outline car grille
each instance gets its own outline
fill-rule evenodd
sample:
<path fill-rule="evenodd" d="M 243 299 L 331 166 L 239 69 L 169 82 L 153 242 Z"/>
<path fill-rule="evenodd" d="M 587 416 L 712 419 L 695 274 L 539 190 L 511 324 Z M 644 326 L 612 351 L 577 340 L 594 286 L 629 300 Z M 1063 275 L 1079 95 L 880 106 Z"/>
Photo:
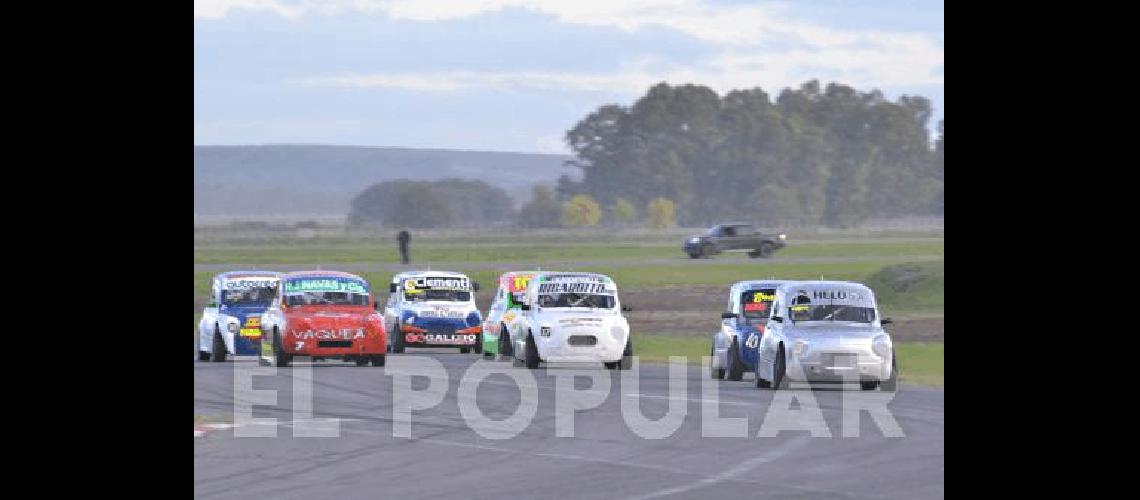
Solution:
<path fill-rule="evenodd" d="M 821 355 L 822 359 L 822 363 L 825 367 L 834 368 L 852 368 L 857 366 L 858 360 L 858 356 L 855 354 L 841 353 L 827 353 Z"/>
<path fill-rule="evenodd" d="M 592 335 L 570 335 L 567 340 L 568 345 L 575 346 L 591 346 L 596 345 L 597 341 L 596 337 Z"/>
<path fill-rule="evenodd" d="M 318 347 L 325 348 L 344 348 L 352 346 L 352 341 L 344 340 L 322 340 L 318 342 Z"/>

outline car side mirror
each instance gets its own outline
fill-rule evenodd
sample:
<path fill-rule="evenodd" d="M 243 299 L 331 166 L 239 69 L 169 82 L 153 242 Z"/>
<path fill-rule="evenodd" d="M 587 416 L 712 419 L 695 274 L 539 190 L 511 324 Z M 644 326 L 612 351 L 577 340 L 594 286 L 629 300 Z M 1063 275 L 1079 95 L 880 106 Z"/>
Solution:
<path fill-rule="evenodd" d="M 723 319 L 732 319 L 737 317 L 737 314 L 732 312 L 722 312 L 721 317 Z"/>
<path fill-rule="evenodd" d="M 773 321 L 778 323 L 782 323 L 784 319 L 782 317 L 776 316 L 774 316 L 770 318 L 770 321 Z"/>
<path fill-rule="evenodd" d="M 480 290 L 480 286 L 478 282 L 472 282 L 472 290 L 476 292 L 477 292 Z"/>
<path fill-rule="evenodd" d="M 521 303 L 520 308 L 522 311 L 529 311 L 531 310 L 531 306 L 528 304 L 522 304 Z"/>
<path fill-rule="evenodd" d="M 398 285 L 395 283 L 390 283 L 389 289 L 389 293 L 396 293 L 398 290 Z"/>
<path fill-rule="evenodd" d="M 887 317 L 880 319 L 880 323 L 884 325 L 888 324 L 892 324 L 893 322 L 892 318 Z"/>

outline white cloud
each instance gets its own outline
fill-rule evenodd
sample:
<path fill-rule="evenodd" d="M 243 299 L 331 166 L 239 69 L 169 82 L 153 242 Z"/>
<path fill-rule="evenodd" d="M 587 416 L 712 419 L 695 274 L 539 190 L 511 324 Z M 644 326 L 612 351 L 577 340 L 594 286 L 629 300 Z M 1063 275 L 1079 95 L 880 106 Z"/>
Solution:
<path fill-rule="evenodd" d="M 613 73 L 571 73 L 519 71 L 501 72 L 447 71 L 443 72 L 323 75 L 296 81 L 306 85 L 366 88 L 383 87 L 442 92 L 481 87 L 535 88 L 574 91 L 625 91 L 639 93 L 660 80 L 676 83 L 702 83 L 721 91 L 759 86 L 772 91 L 814 78 L 839 81 L 860 87 L 908 86 L 943 84 L 944 50 L 940 41 L 926 34 L 869 30 L 839 30 L 790 18 L 779 4 L 749 5 L 711 5 L 699 0 L 360 0 L 283 2 L 276 0 L 195 1 L 195 18 L 219 19 L 233 9 L 264 10 L 292 19 L 311 13 L 326 15 L 345 12 L 381 13 L 393 19 L 426 22 L 463 19 L 513 6 L 547 14 L 565 23 L 616 28 L 631 32 L 650 25 L 676 30 L 721 49 L 720 55 L 706 62 L 687 66 L 661 66 L 639 61 Z M 777 48 L 789 44 L 796 48 Z"/>

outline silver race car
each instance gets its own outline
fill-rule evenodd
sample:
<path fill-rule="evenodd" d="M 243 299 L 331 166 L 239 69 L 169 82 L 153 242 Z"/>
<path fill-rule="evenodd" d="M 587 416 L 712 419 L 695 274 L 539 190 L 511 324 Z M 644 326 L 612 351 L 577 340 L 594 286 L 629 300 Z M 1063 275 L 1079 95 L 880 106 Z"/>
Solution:
<path fill-rule="evenodd" d="M 863 284 L 835 281 L 800 281 L 783 284 L 777 289 L 766 330 L 760 341 L 756 366 L 756 386 L 762 388 L 786 388 L 789 381 L 814 382 L 859 382 L 863 390 L 873 390 L 878 387 L 886 391 L 895 391 L 897 384 L 897 369 L 891 337 L 881 326 L 892 322 L 889 318 L 880 318 L 873 292 Z"/>

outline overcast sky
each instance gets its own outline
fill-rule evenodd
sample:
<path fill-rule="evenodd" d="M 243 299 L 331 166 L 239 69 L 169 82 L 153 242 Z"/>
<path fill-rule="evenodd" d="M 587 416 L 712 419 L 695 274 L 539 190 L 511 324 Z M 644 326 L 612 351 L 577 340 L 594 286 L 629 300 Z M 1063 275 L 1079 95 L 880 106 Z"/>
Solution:
<path fill-rule="evenodd" d="M 722 94 L 729 89 L 760 87 L 773 94 L 812 78 L 847 83 L 861 90 L 880 89 L 890 98 L 912 93 L 932 99 L 935 109 L 931 129 L 943 115 L 944 73 L 943 1 L 865 1 L 819 0 L 788 2 L 716 0 L 386 0 L 301 1 L 239 0 L 195 2 L 195 145 L 305 143 L 567 153 L 561 135 L 578 120 L 604 103 L 630 104 L 656 82 L 706 84 Z"/>

